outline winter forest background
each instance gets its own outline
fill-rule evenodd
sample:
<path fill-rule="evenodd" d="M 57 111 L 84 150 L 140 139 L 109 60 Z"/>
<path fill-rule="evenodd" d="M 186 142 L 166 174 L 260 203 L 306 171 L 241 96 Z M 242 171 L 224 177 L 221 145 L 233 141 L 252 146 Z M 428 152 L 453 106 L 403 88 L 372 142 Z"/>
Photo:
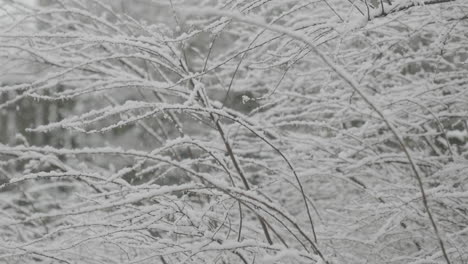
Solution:
<path fill-rule="evenodd" d="M 0 0 L 0 263 L 159 263 L 164 264 L 199 263 L 319 263 L 323 264 L 376 263 L 468 263 L 468 0 L 67 0 Z"/>

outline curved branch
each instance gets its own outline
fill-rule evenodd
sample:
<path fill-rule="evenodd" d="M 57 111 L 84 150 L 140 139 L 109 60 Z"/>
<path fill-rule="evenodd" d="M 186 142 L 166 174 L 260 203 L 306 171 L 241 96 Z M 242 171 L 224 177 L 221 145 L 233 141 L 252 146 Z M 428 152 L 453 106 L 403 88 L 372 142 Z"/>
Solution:
<path fill-rule="evenodd" d="M 284 34 L 296 40 L 307 44 L 314 53 L 323 61 L 342 79 L 357 93 L 358 93 L 365 102 L 372 109 L 379 115 L 390 130 L 398 142 L 409 162 L 414 175 L 417 181 L 423 204 L 437 239 L 445 260 L 447 264 L 451 264 L 446 251 L 444 243 L 441 237 L 436 223 L 428 204 L 427 196 L 423 184 L 421 175 L 417 166 L 408 148 L 399 132 L 392 122 L 374 102 L 374 100 L 362 90 L 359 84 L 349 72 L 341 66 L 334 63 L 330 57 L 318 49 L 316 45 L 305 35 L 298 32 L 292 31 L 285 27 L 274 25 L 270 25 L 262 21 L 231 12 L 227 12 L 214 9 L 198 9 L 196 10 L 190 10 L 203 14 L 222 16 L 226 16 L 244 23 L 261 27 L 275 32 Z M 436 0 L 432 1 L 428 1 L 434 3 L 442 1 L 448 2 L 453 0 Z"/>

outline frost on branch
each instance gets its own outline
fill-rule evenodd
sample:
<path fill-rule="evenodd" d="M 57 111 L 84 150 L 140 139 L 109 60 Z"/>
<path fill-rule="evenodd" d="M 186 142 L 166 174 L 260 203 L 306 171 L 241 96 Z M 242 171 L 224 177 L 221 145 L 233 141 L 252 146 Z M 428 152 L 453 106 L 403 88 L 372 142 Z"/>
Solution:
<path fill-rule="evenodd" d="M 446 1 L 354 1 L 221 1 L 113 1 L 107 0 L 39 1 L 33 6 L 17 0 L 0 0 L 0 219 L 0 263 L 436 263 L 463 263 L 467 261 L 468 173 L 467 36 L 467 7 L 462 0 Z"/>

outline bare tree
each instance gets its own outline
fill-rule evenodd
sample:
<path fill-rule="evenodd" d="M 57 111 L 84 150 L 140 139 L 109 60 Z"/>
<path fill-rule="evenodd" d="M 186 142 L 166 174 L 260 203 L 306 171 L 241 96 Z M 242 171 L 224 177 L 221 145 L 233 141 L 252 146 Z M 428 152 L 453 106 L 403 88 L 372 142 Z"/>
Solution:
<path fill-rule="evenodd" d="M 468 6 L 462 1 L 401 0 L 387 1 L 292 1 L 138 1 L 138 6 L 127 2 L 91 0 L 53 1 L 30 7 L 17 1 L 2 1 L 0 24 L 0 93 L 0 180 L 0 260 L 9 263 L 274 263 L 460 263 L 468 262 L 467 132 L 467 19 Z"/>

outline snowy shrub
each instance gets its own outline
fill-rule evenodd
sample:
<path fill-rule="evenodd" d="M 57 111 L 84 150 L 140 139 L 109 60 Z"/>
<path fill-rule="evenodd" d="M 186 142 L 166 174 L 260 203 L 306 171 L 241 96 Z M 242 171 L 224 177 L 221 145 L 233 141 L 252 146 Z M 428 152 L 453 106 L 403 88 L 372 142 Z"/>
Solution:
<path fill-rule="evenodd" d="M 321 1 L 297 0 L 130 1 L 73 0 L 40 1 L 41 5 L 30 6 L 14 0 L 0 0 L 0 263 L 416 263 L 468 263 L 468 147 L 467 143 L 468 95 L 468 4 L 462 0 Z"/>

